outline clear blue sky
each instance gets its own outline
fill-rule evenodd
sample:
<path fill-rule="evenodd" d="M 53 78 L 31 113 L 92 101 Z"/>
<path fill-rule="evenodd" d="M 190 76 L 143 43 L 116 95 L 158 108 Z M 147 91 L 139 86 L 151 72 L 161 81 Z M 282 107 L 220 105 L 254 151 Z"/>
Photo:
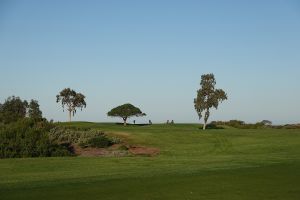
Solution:
<path fill-rule="evenodd" d="M 193 99 L 199 86 L 200 76 L 205 73 L 214 73 L 217 80 L 217 87 L 223 88 L 228 94 L 229 100 L 221 105 L 218 111 L 213 111 L 210 120 L 220 120 L 239 119 L 251 122 L 267 119 L 277 123 L 300 123 L 300 1 L 294 1 L 191 1 L 187 0 L 177 1 L 173 0 L 143 1 L 116 1 L 112 0 L 98 1 L 63 1 L 59 0 L 49 1 L 30 1 L 0 0 L 0 101 L 3 102 L 8 96 L 15 95 L 25 99 L 37 99 L 45 116 L 49 119 L 60 120 L 67 120 L 67 113 L 63 113 L 60 105 L 55 103 L 55 96 L 63 88 L 70 87 L 87 95 L 87 109 L 77 113 L 75 120 L 96 121 L 115 121 L 105 115 L 112 107 L 128 102 L 140 107 L 149 116 L 137 120 L 141 122 L 151 119 L 154 123 L 173 119 L 177 122 L 197 122 L 198 118 L 193 106 Z"/>

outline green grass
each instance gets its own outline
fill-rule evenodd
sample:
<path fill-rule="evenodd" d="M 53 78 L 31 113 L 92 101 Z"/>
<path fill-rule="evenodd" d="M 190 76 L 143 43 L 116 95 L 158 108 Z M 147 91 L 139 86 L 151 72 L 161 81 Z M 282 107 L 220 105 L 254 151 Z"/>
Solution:
<path fill-rule="evenodd" d="M 66 124 L 72 126 L 97 128 L 111 134 L 118 134 L 130 143 L 160 148 L 161 154 L 155 157 L 90 158 L 77 157 L 59 158 L 5 159 L 0 161 L 0 199 L 115 199 L 226 199 L 230 200 L 241 199 L 300 199 L 300 130 L 275 130 L 271 129 L 253 130 L 225 129 L 201 131 L 198 125 L 192 124 L 137 126 L 123 127 L 119 125 L 100 123 L 81 123 Z"/>

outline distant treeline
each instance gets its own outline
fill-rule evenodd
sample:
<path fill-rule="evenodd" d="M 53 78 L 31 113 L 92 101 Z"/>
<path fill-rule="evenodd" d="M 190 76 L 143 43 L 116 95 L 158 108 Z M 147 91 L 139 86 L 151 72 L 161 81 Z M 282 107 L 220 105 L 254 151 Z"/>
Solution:
<path fill-rule="evenodd" d="M 260 122 L 254 123 L 247 123 L 243 121 L 239 120 L 232 120 L 228 121 L 213 121 L 209 124 L 212 126 L 228 126 L 241 129 L 255 129 L 266 128 L 285 129 L 300 129 L 300 124 L 295 124 L 277 125 L 272 125 L 272 122 L 268 120 L 264 120 Z"/>

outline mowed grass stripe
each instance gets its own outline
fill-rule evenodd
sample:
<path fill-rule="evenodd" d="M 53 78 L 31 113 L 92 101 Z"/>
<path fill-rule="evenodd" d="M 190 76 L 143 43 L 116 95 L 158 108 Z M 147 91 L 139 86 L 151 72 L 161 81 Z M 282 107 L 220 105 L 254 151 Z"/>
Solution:
<path fill-rule="evenodd" d="M 96 179 L 81 179 L 71 182 L 66 180 L 55 184 L 42 183 L 39 187 L 27 188 L 18 188 L 11 190 L 1 190 L 1 199 L 109 199 L 178 199 L 238 199 L 283 199 L 287 200 L 292 199 L 298 199 L 300 194 L 299 181 L 300 175 L 299 171 L 300 163 L 280 164 L 260 167 L 232 169 L 213 171 L 204 171 L 193 174 L 184 174 L 162 175 L 150 177 L 123 178 L 119 179 L 110 179 L 100 181 Z"/>

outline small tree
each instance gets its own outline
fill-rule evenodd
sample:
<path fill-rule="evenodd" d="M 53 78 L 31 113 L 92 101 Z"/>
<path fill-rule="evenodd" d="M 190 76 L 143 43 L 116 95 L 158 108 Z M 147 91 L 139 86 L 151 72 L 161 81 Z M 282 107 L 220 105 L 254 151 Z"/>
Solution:
<path fill-rule="evenodd" d="M 268 120 L 262 120 L 261 123 L 262 124 L 265 126 L 271 126 L 272 124 L 272 122 Z"/>
<path fill-rule="evenodd" d="M 213 108 L 217 109 L 219 104 L 219 103 L 227 99 L 227 94 L 221 89 L 215 89 L 216 82 L 215 78 L 213 74 L 206 74 L 201 76 L 201 84 L 200 82 L 201 87 L 197 92 L 197 96 L 194 100 L 194 106 L 197 113 L 199 117 L 199 121 L 202 117 L 202 113 L 204 110 L 204 121 L 203 130 L 205 130 L 208 119 L 210 115 L 210 109 Z"/>
<path fill-rule="evenodd" d="M 112 109 L 112 110 L 107 113 L 108 116 L 113 117 L 119 117 L 123 119 L 124 125 L 125 127 L 127 124 L 127 119 L 134 116 L 138 117 L 143 116 L 147 115 L 146 114 L 142 112 L 139 108 L 136 107 L 131 104 L 127 103 L 127 104 L 122 105 Z"/>
<path fill-rule="evenodd" d="M 41 119 L 42 117 L 42 112 L 39 107 L 40 107 L 38 103 L 39 102 L 35 100 L 31 100 L 30 104 L 29 102 L 28 111 L 28 115 L 30 118 L 37 119 Z"/>
<path fill-rule="evenodd" d="M 83 94 L 79 93 L 77 93 L 69 88 L 65 88 L 56 96 L 57 100 L 56 99 L 57 103 L 61 101 L 63 109 L 63 111 L 66 105 L 69 113 L 69 119 L 70 123 L 71 121 L 72 114 L 75 115 L 77 107 L 81 109 L 86 107 L 85 97 Z"/>

